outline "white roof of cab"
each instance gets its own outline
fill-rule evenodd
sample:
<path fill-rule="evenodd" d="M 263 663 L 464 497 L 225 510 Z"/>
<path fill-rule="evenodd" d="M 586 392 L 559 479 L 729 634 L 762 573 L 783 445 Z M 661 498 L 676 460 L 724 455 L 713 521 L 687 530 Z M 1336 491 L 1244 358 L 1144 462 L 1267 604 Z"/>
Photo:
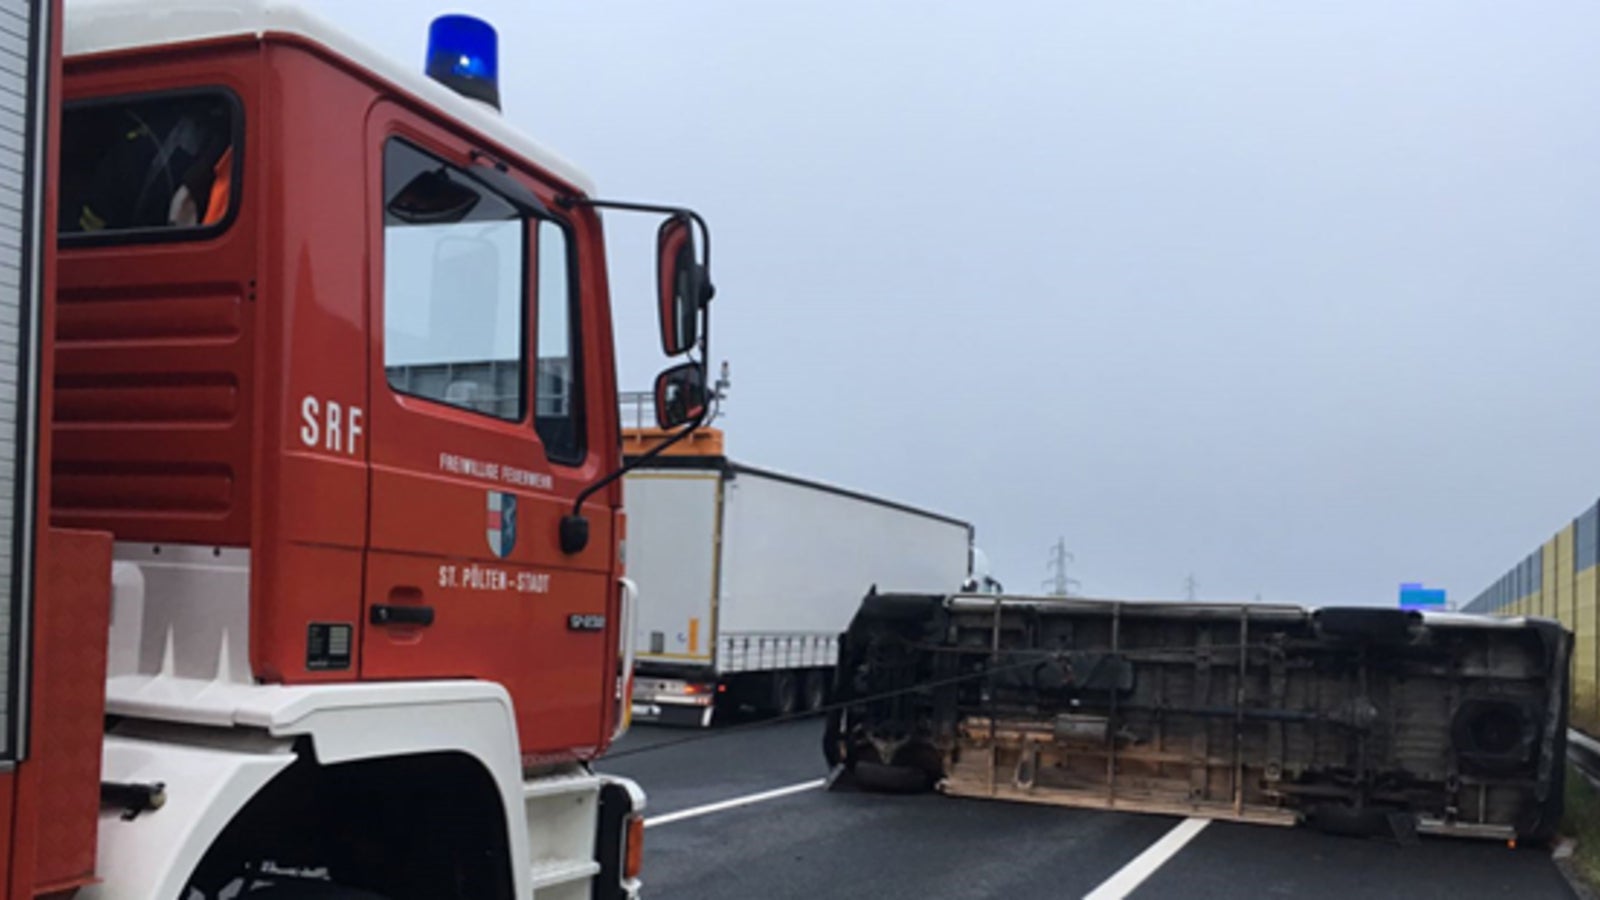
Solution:
<path fill-rule="evenodd" d="M 446 114 L 508 147 L 590 196 L 594 191 L 589 177 L 564 158 L 511 127 L 501 116 L 484 105 L 461 96 L 424 75 L 419 64 L 413 69 L 383 56 L 294 0 L 66 0 L 65 55 L 72 56 L 190 42 L 239 35 L 287 34 L 304 38 L 399 86 Z"/>

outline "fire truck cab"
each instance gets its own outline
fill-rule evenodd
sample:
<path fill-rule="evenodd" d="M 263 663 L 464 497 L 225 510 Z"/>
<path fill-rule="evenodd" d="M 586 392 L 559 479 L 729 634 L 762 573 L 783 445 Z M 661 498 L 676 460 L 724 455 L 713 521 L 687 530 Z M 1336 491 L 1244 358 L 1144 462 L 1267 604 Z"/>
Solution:
<path fill-rule="evenodd" d="M 636 785 L 589 768 L 626 724 L 633 590 L 624 577 L 617 392 L 600 207 L 663 214 L 657 281 L 666 352 L 704 357 L 708 246 L 703 222 L 688 210 L 598 201 L 586 175 L 500 118 L 492 28 L 461 16 L 435 21 L 425 75 L 380 56 L 289 0 L 66 0 L 64 23 L 50 21 L 59 4 L 0 0 L 22 17 L 16 37 L 0 15 L 0 52 L 15 44 L 29 61 L 27 148 L 59 148 L 33 160 L 37 219 L 19 227 L 23 315 L 0 323 L 21 335 L 18 437 L 17 559 L 33 561 L 11 593 L 5 751 L 0 771 L 1 899 L 52 895 L 92 898 L 604 898 L 636 895 L 644 797 Z M 658 392 L 692 400 L 662 424 L 692 430 L 703 417 L 703 361 L 665 371 Z M 11 112 L 0 83 L 0 127 Z M 0 207 L 9 170 L 0 159 Z"/>

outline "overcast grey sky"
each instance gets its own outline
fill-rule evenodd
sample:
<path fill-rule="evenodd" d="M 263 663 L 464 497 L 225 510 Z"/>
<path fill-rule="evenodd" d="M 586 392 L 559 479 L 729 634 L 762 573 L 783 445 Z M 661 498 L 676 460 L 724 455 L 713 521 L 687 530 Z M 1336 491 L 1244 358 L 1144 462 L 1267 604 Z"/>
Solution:
<path fill-rule="evenodd" d="M 500 28 L 506 116 L 592 173 L 605 196 L 687 202 L 709 216 L 715 240 L 714 356 L 731 360 L 735 384 L 724 423 L 738 458 L 927 506 L 971 520 L 1008 589 L 1037 590 L 1050 543 L 1064 535 L 1088 595 L 1175 598 L 1192 571 L 1202 598 L 1392 604 L 1399 581 L 1426 581 L 1464 602 L 1600 493 L 1600 61 L 1600 6 L 1590 2 L 938 2 L 675 0 L 319 0 L 321 10 L 383 51 L 421 67 L 427 21 L 445 9 L 482 15 Z M 659 365 L 648 293 L 650 227 L 609 218 L 621 375 L 642 388 Z"/>

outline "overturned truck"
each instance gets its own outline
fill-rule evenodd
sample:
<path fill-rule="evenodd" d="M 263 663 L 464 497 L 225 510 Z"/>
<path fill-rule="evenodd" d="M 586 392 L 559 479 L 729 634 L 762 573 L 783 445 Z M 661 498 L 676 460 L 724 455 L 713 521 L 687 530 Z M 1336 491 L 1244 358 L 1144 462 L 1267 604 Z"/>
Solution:
<path fill-rule="evenodd" d="M 838 702 L 823 739 L 829 762 L 866 789 L 937 789 L 952 795 L 1282 824 L 1305 822 L 1332 830 L 1412 836 L 1418 832 L 1540 841 L 1554 836 L 1561 815 L 1571 635 L 1553 621 L 1381 609 L 1131 602 L 1057 598 L 874 594 L 867 596 L 843 639 L 833 687 Z"/>

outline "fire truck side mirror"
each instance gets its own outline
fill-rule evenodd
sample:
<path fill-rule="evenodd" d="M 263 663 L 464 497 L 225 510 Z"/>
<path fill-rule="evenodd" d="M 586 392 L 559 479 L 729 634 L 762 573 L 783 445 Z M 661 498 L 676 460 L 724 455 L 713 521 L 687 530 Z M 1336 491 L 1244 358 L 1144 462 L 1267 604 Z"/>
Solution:
<path fill-rule="evenodd" d="M 663 351 L 669 356 L 678 356 L 694 348 L 699 338 L 701 312 L 705 303 L 710 300 L 713 292 L 705 267 L 700 263 L 696 252 L 692 223 L 687 215 L 675 215 L 664 222 L 658 232 L 657 257 L 658 304 Z"/>
<path fill-rule="evenodd" d="M 656 414 L 658 426 L 663 429 L 671 429 L 700 417 L 707 401 L 704 367 L 698 363 L 684 363 L 669 368 L 658 375 L 654 390 Z"/>

